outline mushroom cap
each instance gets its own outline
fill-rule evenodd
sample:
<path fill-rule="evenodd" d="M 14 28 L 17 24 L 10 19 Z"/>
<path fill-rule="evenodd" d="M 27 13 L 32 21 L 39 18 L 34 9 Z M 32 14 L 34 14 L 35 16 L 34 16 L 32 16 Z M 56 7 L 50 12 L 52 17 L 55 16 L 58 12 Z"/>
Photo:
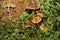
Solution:
<path fill-rule="evenodd" d="M 39 28 L 42 30 L 48 31 L 48 28 L 46 27 L 44 27 L 46 26 L 42 23 Z"/>
<path fill-rule="evenodd" d="M 40 8 L 40 5 L 39 0 L 26 0 L 25 2 L 26 6 L 25 4 L 26 8 L 27 9 L 36 9 Z"/>
<path fill-rule="evenodd" d="M 32 23 L 38 23 L 42 21 L 42 18 L 38 16 L 37 16 L 32 19 Z"/>
<path fill-rule="evenodd" d="M 41 17 L 45 16 L 44 15 L 43 13 L 37 13 L 36 15 L 40 16 Z"/>
<path fill-rule="evenodd" d="M 31 26 L 28 22 L 28 25 L 27 22 L 24 26 L 25 28 L 29 28 Z"/>
<path fill-rule="evenodd" d="M 45 26 L 42 22 L 42 26 L 41 24 L 39 28 L 42 30 L 46 29 L 45 28 Z"/>
<path fill-rule="evenodd" d="M 28 6 L 27 4 L 26 9 L 32 9 L 33 10 L 41 8 L 39 7 L 33 7 L 30 5 Z"/>

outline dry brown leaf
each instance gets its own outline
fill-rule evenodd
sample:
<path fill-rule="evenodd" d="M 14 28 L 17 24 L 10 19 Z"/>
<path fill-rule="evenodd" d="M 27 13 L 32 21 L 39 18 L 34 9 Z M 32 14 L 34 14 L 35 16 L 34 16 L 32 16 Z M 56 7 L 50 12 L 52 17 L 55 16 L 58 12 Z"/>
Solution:
<path fill-rule="evenodd" d="M 42 21 L 42 18 L 38 16 L 37 16 L 32 19 L 32 23 L 38 23 Z"/>

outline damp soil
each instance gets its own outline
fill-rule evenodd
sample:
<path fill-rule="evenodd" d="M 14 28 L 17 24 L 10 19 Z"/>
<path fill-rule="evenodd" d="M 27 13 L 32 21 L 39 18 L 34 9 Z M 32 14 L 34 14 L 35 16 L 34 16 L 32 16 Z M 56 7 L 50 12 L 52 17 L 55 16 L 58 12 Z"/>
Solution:
<path fill-rule="evenodd" d="M 25 2 L 21 2 L 19 0 L 10 0 L 10 3 L 14 5 L 13 7 L 10 7 L 8 8 L 8 7 L 5 7 L 5 8 L 1 7 L 2 8 L 2 12 L 1 13 L 2 13 L 1 18 L 4 19 L 4 18 L 9 18 L 9 15 L 10 15 L 11 18 L 18 18 L 20 13 L 21 14 L 22 12 L 26 11 L 26 8 L 29 8 L 29 7 L 31 8 L 30 6 L 27 6 L 29 2 L 28 0 L 26 0 Z M 9 2 L 8 0 L 2 0 L 2 5 L 5 2 L 7 5 Z M 27 6 L 27 7 L 26 7 Z M 33 8 L 32 8 L 33 9 Z M 8 9 L 9 9 L 9 10 Z M 10 14 L 9 14 L 10 13 Z"/>

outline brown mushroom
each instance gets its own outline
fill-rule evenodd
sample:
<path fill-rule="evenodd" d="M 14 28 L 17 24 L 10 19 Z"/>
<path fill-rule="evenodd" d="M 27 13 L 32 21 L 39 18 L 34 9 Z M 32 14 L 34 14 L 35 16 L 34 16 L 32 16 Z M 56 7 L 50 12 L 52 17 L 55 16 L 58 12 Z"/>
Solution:
<path fill-rule="evenodd" d="M 27 2 L 26 6 L 25 4 L 27 10 L 28 9 L 35 9 L 33 10 L 40 8 L 40 4 L 39 0 L 29 0 L 31 1 L 27 0 L 24 2 L 26 3 Z"/>
<path fill-rule="evenodd" d="M 42 30 L 46 29 L 45 28 L 45 26 L 42 22 L 42 26 L 41 24 L 39 28 Z"/>
<path fill-rule="evenodd" d="M 48 31 L 48 28 L 46 27 L 45 26 L 42 22 L 42 26 L 41 24 L 39 28 L 42 30 Z"/>
<path fill-rule="evenodd" d="M 41 17 L 45 15 L 41 12 L 39 11 L 36 11 L 36 15 L 37 15 Z"/>
<path fill-rule="evenodd" d="M 32 19 L 32 23 L 38 23 L 42 21 L 42 18 L 38 16 L 36 16 Z"/>
<path fill-rule="evenodd" d="M 29 28 L 31 25 L 26 23 L 24 26 L 25 28 Z"/>

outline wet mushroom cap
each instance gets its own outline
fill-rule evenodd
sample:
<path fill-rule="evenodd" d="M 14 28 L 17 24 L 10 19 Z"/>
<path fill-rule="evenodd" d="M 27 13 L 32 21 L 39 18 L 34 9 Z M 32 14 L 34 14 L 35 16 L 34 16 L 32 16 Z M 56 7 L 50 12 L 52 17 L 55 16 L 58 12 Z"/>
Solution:
<path fill-rule="evenodd" d="M 48 31 L 48 29 L 49 28 L 45 27 L 46 26 L 42 23 L 39 28 L 41 29 L 39 30 L 43 30 Z"/>
<path fill-rule="evenodd" d="M 44 30 L 45 29 L 45 25 L 43 24 L 41 24 L 39 28 L 42 30 Z"/>
<path fill-rule="evenodd" d="M 26 28 L 28 28 L 32 25 L 28 24 L 25 24 L 24 27 Z"/>
<path fill-rule="evenodd" d="M 26 3 L 27 2 L 26 6 L 25 4 L 27 10 L 28 9 L 35 9 L 33 10 L 40 8 L 40 5 L 39 0 L 29 0 L 31 1 L 27 0 L 24 2 Z"/>
<path fill-rule="evenodd" d="M 42 13 L 37 13 L 36 15 L 40 16 L 41 17 L 45 15 Z"/>
<path fill-rule="evenodd" d="M 38 23 L 42 21 L 42 18 L 38 16 L 37 16 L 32 19 L 32 23 Z"/>

